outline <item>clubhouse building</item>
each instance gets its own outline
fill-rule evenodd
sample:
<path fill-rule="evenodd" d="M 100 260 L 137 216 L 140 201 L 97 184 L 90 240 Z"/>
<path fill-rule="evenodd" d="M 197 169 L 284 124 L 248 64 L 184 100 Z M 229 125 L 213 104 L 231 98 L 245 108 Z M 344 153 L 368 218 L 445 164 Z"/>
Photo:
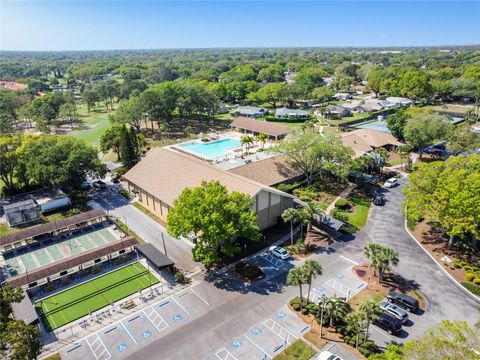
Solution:
<path fill-rule="evenodd" d="M 169 210 L 173 205 L 174 200 L 178 197 L 185 188 L 199 186 L 202 180 L 208 181 L 217 180 L 230 191 L 235 191 L 249 195 L 255 200 L 253 211 L 257 214 L 258 222 L 261 230 L 268 228 L 276 224 L 284 210 L 293 206 L 293 196 L 239 174 L 221 169 L 201 160 L 171 149 L 159 148 L 153 148 L 146 154 L 145 158 L 128 171 L 124 176 L 127 183 L 129 192 L 137 196 L 142 205 L 160 218 L 165 221 Z"/>

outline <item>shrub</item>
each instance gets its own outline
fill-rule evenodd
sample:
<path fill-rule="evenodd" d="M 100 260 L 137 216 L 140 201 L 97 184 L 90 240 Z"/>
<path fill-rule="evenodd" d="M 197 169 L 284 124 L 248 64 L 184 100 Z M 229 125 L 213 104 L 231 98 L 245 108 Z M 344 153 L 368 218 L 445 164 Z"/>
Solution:
<path fill-rule="evenodd" d="M 480 270 L 477 266 L 472 266 L 471 269 L 473 272 L 476 272 Z"/>
<path fill-rule="evenodd" d="M 472 273 L 467 273 L 465 276 L 465 280 L 470 281 L 472 281 L 475 277 L 476 276 Z"/>
<path fill-rule="evenodd" d="M 464 260 L 460 260 L 459 262 L 461 266 L 464 266 L 469 264 Z"/>
<path fill-rule="evenodd" d="M 331 213 L 332 217 L 345 223 L 348 223 L 349 220 L 347 215 L 341 212 L 337 209 L 333 209 L 333 210 Z"/>
<path fill-rule="evenodd" d="M 474 284 L 479 285 L 480 285 L 480 278 L 474 278 L 473 281 Z"/>
<path fill-rule="evenodd" d="M 459 269 L 463 266 L 458 262 L 456 262 L 453 264 L 454 268 Z"/>
<path fill-rule="evenodd" d="M 295 190 L 294 189 L 293 194 L 296 196 L 301 200 L 304 201 L 309 202 L 317 199 L 319 195 L 317 191 L 311 188 L 299 188 Z"/>
<path fill-rule="evenodd" d="M 309 314 L 309 310 L 307 308 L 303 308 L 301 312 L 303 315 L 308 315 Z"/>
<path fill-rule="evenodd" d="M 468 265 L 466 265 L 462 267 L 467 271 L 468 271 L 472 268 Z"/>
<path fill-rule="evenodd" d="M 277 186 L 278 189 L 285 192 L 290 193 L 294 190 L 306 184 L 306 180 L 302 180 L 304 181 L 296 182 L 295 182 L 291 184 L 281 184 Z"/>
<path fill-rule="evenodd" d="M 125 189 L 121 189 L 119 192 L 119 194 L 128 200 L 130 200 L 132 197 L 130 193 Z"/>
<path fill-rule="evenodd" d="M 348 200 L 343 198 L 339 198 L 335 203 L 335 207 L 342 210 L 345 210 L 350 208 L 350 204 Z"/>

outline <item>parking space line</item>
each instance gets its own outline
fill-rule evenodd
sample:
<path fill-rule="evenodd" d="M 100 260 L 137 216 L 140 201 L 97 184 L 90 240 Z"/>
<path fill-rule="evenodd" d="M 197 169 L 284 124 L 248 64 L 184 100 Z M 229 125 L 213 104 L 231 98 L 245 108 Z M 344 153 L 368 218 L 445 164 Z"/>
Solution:
<path fill-rule="evenodd" d="M 197 293 L 194 289 L 190 289 L 194 294 L 208 306 L 210 306 L 208 302 Z"/>
<path fill-rule="evenodd" d="M 340 258 L 351 263 L 355 265 L 359 265 L 359 263 L 353 260 L 341 255 L 339 255 Z"/>
<path fill-rule="evenodd" d="M 278 270 L 283 266 L 283 262 L 279 259 L 275 258 L 274 256 L 267 252 L 265 252 L 260 255 L 264 260 L 268 262 L 274 266 L 276 270 Z"/>
<path fill-rule="evenodd" d="M 148 319 L 154 326 L 158 331 L 160 331 L 168 327 L 169 327 L 169 325 L 161 315 L 153 308 L 150 309 L 152 310 L 149 315 L 144 311 L 142 311 Z M 157 324 L 155 323 L 157 319 L 160 319 L 160 322 Z M 165 324 L 165 326 L 160 329 L 161 328 L 159 328 L 161 324 Z M 155 317 L 153 318 L 151 318 L 151 317 L 153 313 Z"/>
<path fill-rule="evenodd" d="M 172 300 L 175 301 L 176 304 L 189 316 L 190 316 L 190 314 L 177 300 L 173 297 L 172 296 Z"/>
<path fill-rule="evenodd" d="M 262 348 L 258 345 L 249 337 L 246 334 L 242 335 L 256 347 L 264 353 L 268 358 L 272 359 L 272 356 L 268 353 Z"/>
<path fill-rule="evenodd" d="M 290 337 L 293 337 L 295 341 L 299 338 L 296 336 L 284 327 L 276 322 L 272 319 L 268 319 L 263 322 L 264 326 L 289 344 L 291 344 Z M 287 334 L 283 335 L 281 335 L 285 332 Z"/>
<path fill-rule="evenodd" d="M 124 321 L 120 321 L 121 324 L 127 333 L 133 341 L 136 345 L 137 343 L 137 342 L 131 333 L 128 329 L 123 322 Z"/>
<path fill-rule="evenodd" d="M 97 360 L 100 360 L 105 352 L 107 353 L 108 357 L 104 358 L 104 360 L 107 360 L 111 358 L 111 354 L 108 350 L 106 346 L 102 340 L 98 333 L 96 333 L 97 339 L 90 344 L 90 343 L 87 338 L 85 340 L 90 348 L 93 354 Z M 102 347 L 103 347 L 103 351 L 97 357 L 97 350 Z M 100 345 L 96 346 L 94 350 L 93 347 L 94 345 L 97 341 L 101 342 L 100 343 Z"/>
<path fill-rule="evenodd" d="M 221 360 L 230 360 L 230 359 L 234 360 L 238 360 L 228 349 L 224 348 L 221 349 L 215 353 L 215 356 Z M 218 355 L 222 352 L 226 352 L 226 355 L 221 357 Z"/>

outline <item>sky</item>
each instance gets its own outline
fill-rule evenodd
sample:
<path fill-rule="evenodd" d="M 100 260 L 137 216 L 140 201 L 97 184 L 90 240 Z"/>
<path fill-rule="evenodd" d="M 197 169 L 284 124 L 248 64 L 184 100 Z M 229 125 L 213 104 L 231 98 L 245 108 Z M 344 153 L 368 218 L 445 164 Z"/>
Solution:
<path fill-rule="evenodd" d="M 240 47 L 329 47 L 465 45 L 480 44 L 480 0 L 462 1 L 341 1 L 199 1 L 89 1 L 85 0 L 69 1 L 24 1 L 0 0 L 0 50 L 89 50 Z"/>

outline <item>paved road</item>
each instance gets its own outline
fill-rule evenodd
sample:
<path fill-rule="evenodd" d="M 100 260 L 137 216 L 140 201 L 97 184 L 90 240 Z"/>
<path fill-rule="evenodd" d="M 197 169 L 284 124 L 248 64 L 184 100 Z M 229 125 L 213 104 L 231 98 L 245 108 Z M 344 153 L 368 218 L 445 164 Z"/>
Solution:
<path fill-rule="evenodd" d="M 193 262 L 191 252 L 192 246 L 187 241 L 170 237 L 164 228 L 158 223 L 129 203 L 125 198 L 114 191 L 105 190 L 100 192 L 95 196 L 95 200 L 112 215 L 119 218 L 124 222 L 126 221 L 129 228 L 145 241 L 151 243 L 164 253 L 163 238 L 165 241 L 165 247 L 168 255 L 175 263 L 177 267 L 189 273 L 195 272 L 201 268 L 200 264 Z"/>
<path fill-rule="evenodd" d="M 400 262 L 395 270 L 408 280 L 412 280 L 425 297 L 428 302 L 426 312 L 421 316 L 413 316 L 414 326 L 404 328 L 410 335 L 407 340 L 422 334 L 428 328 L 443 319 L 458 320 L 463 320 L 473 324 L 478 317 L 478 304 L 456 287 L 446 275 L 440 270 L 438 266 L 419 246 L 408 234 L 404 226 L 404 217 L 400 215 L 404 196 L 402 192 L 404 185 L 407 180 L 403 178 L 400 186 L 386 191 L 387 204 L 382 207 L 372 206 L 370 215 L 367 225 L 357 235 L 352 243 L 338 250 L 338 252 L 358 261 L 367 261 L 362 257 L 361 248 L 369 242 L 376 242 L 391 246 L 398 250 Z"/>
<path fill-rule="evenodd" d="M 339 254 L 359 262 L 366 260 L 362 257 L 362 247 L 370 241 L 378 242 L 395 247 L 399 251 L 400 263 L 396 270 L 406 278 L 414 281 L 426 298 L 428 304 L 425 314 L 412 316 L 413 325 L 405 328 L 404 338 L 391 338 L 382 330 L 372 330 L 372 337 L 379 342 L 402 341 L 409 340 L 420 335 L 428 328 L 443 319 L 475 321 L 478 304 L 459 290 L 421 249 L 405 230 L 401 207 L 403 199 L 402 190 L 405 180 L 401 180 L 402 185 L 387 192 L 387 204 L 383 207 L 372 207 L 369 222 L 352 242 L 335 244 L 333 252 L 325 252 L 312 256 L 322 264 L 325 273 L 314 281 L 314 286 L 318 286 L 342 271 L 348 271 L 352 264 L 339 256 Z M 285 287 L 286 268 L 271 275 L 265 280 L 248 287 L 226 275 L 217 275 L 204 281 L 196 288 L 211 305 L 210 311 L 126 357 L 130 359 L 193 359 L 206 358 L 225 346 L 229 341 L 243 333 L 250 327 L 283 306 L 298 292 L 297 288 Z M 108 201 L 115 216 L 127 216 L 130 227 L 146 240 L 154 243 L 161 248 L 159 232 L 163 230 L 161 226 L 121 199 L 109 196 Z M 167 244 L 167 249 L 172 248 L 170 256 L 176 260 L 177 255 L 187 266 L 197 266 L 192 261 L 189 265 L 190 248 L 187 243 L 180 241 L 173 248 Z M 199 278 L 205 275 L 201 273 L 195 276 Z"/>

